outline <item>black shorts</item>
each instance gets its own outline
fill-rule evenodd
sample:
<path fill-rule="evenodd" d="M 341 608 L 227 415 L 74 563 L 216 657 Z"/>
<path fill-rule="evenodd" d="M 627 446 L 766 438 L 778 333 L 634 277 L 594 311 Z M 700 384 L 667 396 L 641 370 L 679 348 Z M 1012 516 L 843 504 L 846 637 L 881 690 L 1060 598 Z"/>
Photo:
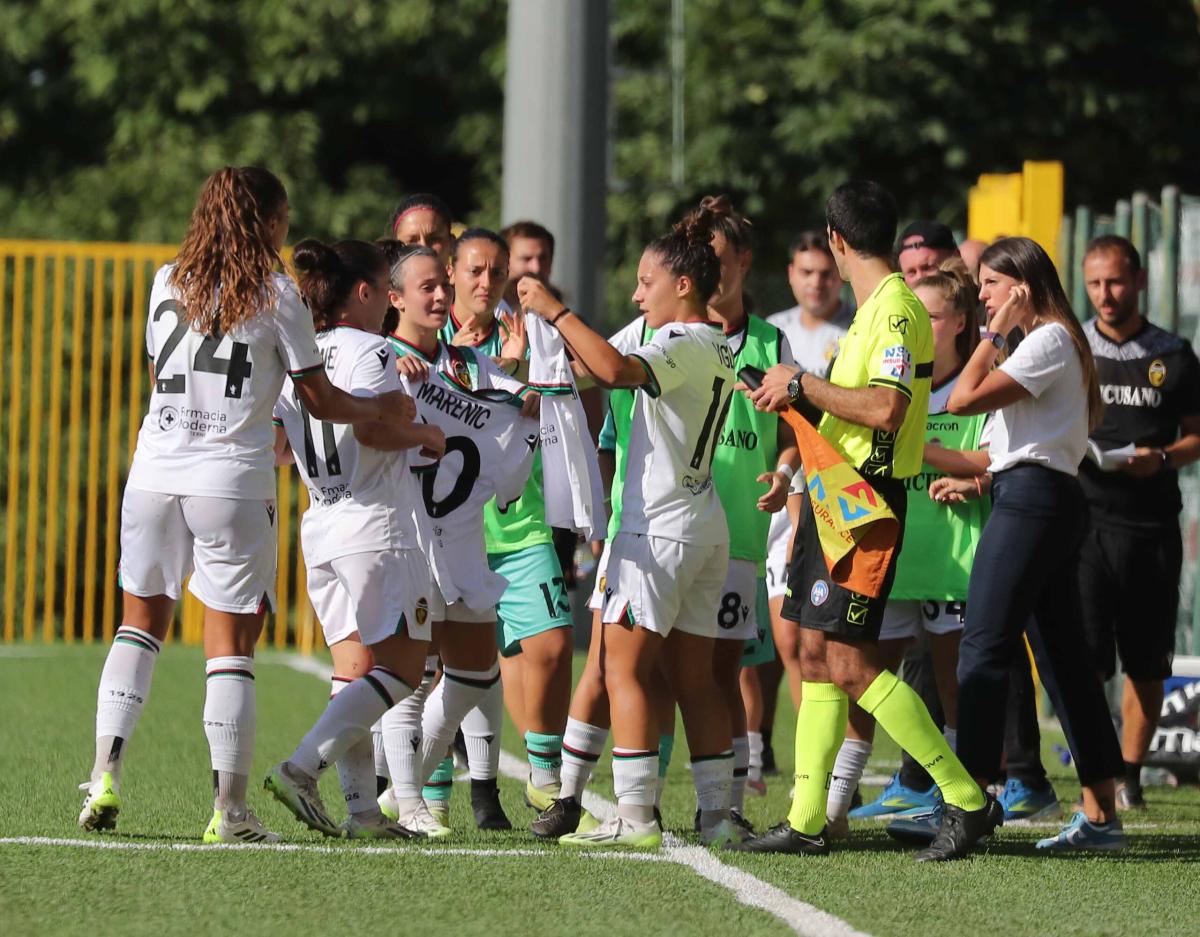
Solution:
<path fill-rule="evenodd" d="M 804 499 L 793 552 L 788 569 L 788 589 L 782 608 L 782 616 L 801 625 L 799 626 L 855 640 L 874 642 L 879 638 L 884 611 L 895 574 L 903 538 L 906 509 L 906 490 L 902 480 L 883 477 L 867 477 L 869 481 L 900 521 L 900 531 L 880 595 L 874 598 L 845 589 L 831 581 L 819 540 L 817 525 L 813 520 L 810 498 Z"/>
<path fill-rule="evenodd" d="M 1094 666 L 1108 678 L 1113 677 L 1118 653 L 1124 673 L 1137 681 L 1163 680 L 1171 675 L 1176 633 L 1182 556 L 1181 532 L 1177 525 L 1144 532 L 1133 532 L 1093 526 L 1088 532 L 1080 552 L 1079 576 L 1084 632 Z"/>

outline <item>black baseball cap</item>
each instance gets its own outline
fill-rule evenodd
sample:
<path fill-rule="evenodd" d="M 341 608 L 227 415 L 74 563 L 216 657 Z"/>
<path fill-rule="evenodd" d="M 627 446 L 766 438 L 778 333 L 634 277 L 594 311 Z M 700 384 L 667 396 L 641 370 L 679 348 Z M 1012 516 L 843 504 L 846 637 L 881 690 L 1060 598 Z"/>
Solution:
<path fill-rule="evenodd" d="M 958 247 L 952 231 L 946 224 L 931 220 L 918 220 L 909 224 L 900 235 L 896 250 L 897 256 L 905 250 L 920 247 L 936 250 L 956 251 Z"/>

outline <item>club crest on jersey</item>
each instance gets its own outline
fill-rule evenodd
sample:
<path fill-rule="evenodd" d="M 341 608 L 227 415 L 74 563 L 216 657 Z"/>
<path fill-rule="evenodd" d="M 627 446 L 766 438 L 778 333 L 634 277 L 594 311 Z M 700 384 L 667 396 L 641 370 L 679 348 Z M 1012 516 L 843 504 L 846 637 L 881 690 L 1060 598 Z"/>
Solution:
<path fill-rule="evenodd" d="M 1148 371 L 1148 378 L 1151 385 L 1156 388 L 1161 387 L 1165 380 L 1167 372 L 1165 365 L 1161 359 L 1156 359 L 1150 363 Z"/>
<path fill-rule="evenodd" d="M 415 608 L 415 616 L 418 626 L 424 626 L 428 617 L 428 612 L 429 604 L 427 598 L 421 597 L 417 602 Z"/>
<path fill-rule="evenodd" d="M 810 602 L 813 606 L 818 607 L 824 604 L 830 596 L 830 589 L 828 583 L 821 579 L 817 579 L 813 584 L 810 591 Z"/>
<path fill-rule="evenodd" d="M 179 420 L 178 411 L 174 408 L 170 406 L 165 406 L 160 409 L 158 421 L 160 429 L 165 431 L 169 431 L 175 428 Z"/>

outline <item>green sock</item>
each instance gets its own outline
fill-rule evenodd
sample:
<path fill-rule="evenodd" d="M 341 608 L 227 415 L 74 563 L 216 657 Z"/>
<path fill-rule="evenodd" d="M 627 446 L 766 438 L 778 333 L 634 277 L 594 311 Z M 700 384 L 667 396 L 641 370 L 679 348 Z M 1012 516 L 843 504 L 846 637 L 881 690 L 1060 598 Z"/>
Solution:
<path fill-rule="evenodd" d="M 530 781 L 536 787 L 544 789 L 559 784 L 562 761 L 562 746 L 563 736 L 527 731 L 524 735 L 530 769 Z"/>
<path fill-rule="evenodd" d="M 452 792 L 453 778 L 453 760 L 450 756 L 441 761 L 422 790 L 422 798 L 428 801 L 449 801 Z"/>
<path fill-rule="evenodd" d="M 660 780 L 666 777 L 673 750 L 674 739 L 674 735 L 660 735 L 659 740 L 659 755 L 658 776 Z"/>
<path fill-rule="evenodd" d="M 803 682 L 802 697 L 798 713 L 795 746 L 795 792 L 788 820 L 792 828 L 807 835 L 816 835 L 824 828 L 826 821 L 826 805 L 830 778 L 837 754 L 845 736 L 848 713 L 848 696 L 833 683 L 817 683 Z"/>
<path fill-rule="evenodd" d="M 980 809 L 987 802 L 983 792 L 958 759 L 933 721 L 925 705 L 916 693 L 889 671 L 882 671 L 858 701 L 859 706 L 874 717 L 881 728 L 928 772 L 938 786 L 946 803 L 968 810 Z"/>

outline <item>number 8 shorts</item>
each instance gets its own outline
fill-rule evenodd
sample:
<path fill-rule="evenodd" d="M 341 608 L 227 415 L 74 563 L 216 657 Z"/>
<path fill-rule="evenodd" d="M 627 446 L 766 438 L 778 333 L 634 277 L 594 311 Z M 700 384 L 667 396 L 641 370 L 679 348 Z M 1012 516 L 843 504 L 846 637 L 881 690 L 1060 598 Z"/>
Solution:
<path fill-rule="evenodd" d="M 274 501 L 162 494 L 126 486 L 122 505 L 119 583 L 124 592 L 141 597 L 165 595 L 178 601 L 182 593 L 182 582 L 191 574 L 189 591 L 207 607 L 232 614 L 260 613 L 274 610 L 277 551 Z"/>
<path fill-rule="evenodd" d="M 758 587 L 757 564 L 746 560 L 730 559 L 728 566 L 728 572 L 721 593 L 717 610 L 718 639 L 751 641 L 758 639 Z"/>
<path fill-rule="evenodd" d="M 605 623 L 631 623 L 665 636 L 675 629 L 702 637 L 718 638 L 717 612 L 728 570 L 728 543 L 706 545 L 680 542 L 643 534 L 619 532 L 612 542 L 605 571 L 605 590 L 601 619 Z"/>
<path fill-rule="evenodd" d="M 334 558 L 325 563 L 309 568 L 307 580 L 309 596 L 328 646 L 344 640 L 356 631 L 364 644 L 373 645 L 395 634 L 404 634 L 416 641 L 428 641 L 431 637 L 432 577 L 425 556 L 418 550 L 406 549 L 351 554 Z"/>

